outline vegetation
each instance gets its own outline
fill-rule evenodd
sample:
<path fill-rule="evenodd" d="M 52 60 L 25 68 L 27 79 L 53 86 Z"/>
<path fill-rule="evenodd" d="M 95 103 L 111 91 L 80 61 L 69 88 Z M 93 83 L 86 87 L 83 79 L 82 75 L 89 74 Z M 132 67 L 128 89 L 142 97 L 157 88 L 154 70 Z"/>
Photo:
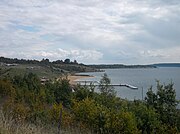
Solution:
<path fill-rule="evenodd" d="M 51 63 L 58 64 L 63 64 L 61 63 L 70 64 L 78 64 L 76 60 L 73 61 L 75 62 L 70 61 L 70 59 L 66 59 L 63 61 L 64 60 L 59 60 L 51 62 L 50 63 L 49 59 L 42 59 L 41 61 L 35 60 L 31 60 L 21 59 L 13 58 L 15 59 L 11 58 L 0 57 L 0 62 L 10 64 L 53 64 Z"/>
<path fill-rule="evenodd" d="M 17 75 L 15 74 L 19 74 L 23 75 L 27 73 L 33 73 L 37 75 L 38 75 L 38 77 L 42 78 L 42 77 L 50 79 L 55 79 L 62 75 L 69 73 L 86 72 L 87 72 L 97 71 L 98 70 L 87 66 L 83 64 L 79 64 L 76 60 L 72 61 L 69 60 L 71 59 L 65 59 L 64 61 L 60 60 L 54 61 L 52 62 L 48 60 L 50 59 L 43 59 L 40 61 L 36 60 L 32 60 L 18 59 L 17 58 L 13 59 L 10 58 L 0 57 L 0 76 L 1 78 L 6 77 L 13 77 Z"/>
<path fill-rule="evenodd" d="M 72 91 L 72 88 L 67 79 L 61 79 L 58 81 L 50 81 L 44 84 L 41 84 L 40 79 L 34 73 L 28 73 L 28 74 L 11 77 L 1 78 L 0 81 L 0 133 L 58 133 L 59 130 L 63 133 L 80 133 L 87 134 L 85 133 L 110 134 L 138 134 L 164 133 L 162 134 L 176 133 L 180 133 L 180 116 L 179 111 L 176 107 L 178 103 L 176 99 L 176 94 L 172 83 L 166 85 L 162 85 L 158 81 L 156 92 L 151 88 L 150 88 L 144 101 L 137 100 L 131 101 L 124 100 L 116 96 L 114 89 L 109 86 L 110 80 L 106 74 L 103 75 L 99 85 L 100 93 L 94 92 L 94 86 L 87 87 L 78 85 L 73 88 L 75 92 Z"/>

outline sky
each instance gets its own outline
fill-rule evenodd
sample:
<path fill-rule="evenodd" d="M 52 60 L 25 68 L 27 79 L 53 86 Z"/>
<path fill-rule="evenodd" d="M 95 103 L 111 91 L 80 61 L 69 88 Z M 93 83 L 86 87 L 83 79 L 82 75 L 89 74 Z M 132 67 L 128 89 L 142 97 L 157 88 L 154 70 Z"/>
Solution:
<path fill-rule="evenodd" d="M 69 57 L 72 61 L 76 60 L 81 63 L 90 64 L 108 64 L 112 63 L 127 64 L 146 64 L 168 62 L 180 62 L 180 0 L 0 0 L 0 56 L 23 59 L 35 59 L 40 60 L 44 58 L 48 58 L 52 61 L 57 60 L 63 60 Z"/>

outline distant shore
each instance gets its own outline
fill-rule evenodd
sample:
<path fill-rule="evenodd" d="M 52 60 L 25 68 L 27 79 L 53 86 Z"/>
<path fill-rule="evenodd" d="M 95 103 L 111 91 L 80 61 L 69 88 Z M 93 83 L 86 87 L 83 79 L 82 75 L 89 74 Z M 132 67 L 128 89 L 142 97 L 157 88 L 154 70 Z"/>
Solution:
<path fill-rule="evenodd" d="M 68 75 L 67 78 L 68 79 L 70 84 L 75 85 L 76 84 L 76 80 L 87 78 L 90 78 L 95 76 L 89 75 L 85 75 L 81 74 L 83 75 L 79 74 L 75 74 L 73 75 Z"/>

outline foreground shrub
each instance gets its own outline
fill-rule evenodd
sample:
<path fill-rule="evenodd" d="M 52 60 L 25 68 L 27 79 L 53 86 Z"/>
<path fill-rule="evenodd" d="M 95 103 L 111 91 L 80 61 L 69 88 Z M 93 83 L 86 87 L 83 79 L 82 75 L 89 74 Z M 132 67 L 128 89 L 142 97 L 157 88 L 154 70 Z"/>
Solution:
<path fill-rule="evenodd" d="M 122 133 L 127 134 L 125 133 L 130 134 L 139 133 L 138 128 L 137 130 L 135 118 L 133 114 L 129 112 L 117 111 L 114 110 L 114 111 L 96 103 L 94 100 L 87 98 L 83 100 L 78 102 L 74 102 L 73 110 L 75 117 L 76 120 L 82 122 L 88 127 L 93 130 L 94 133 L 100 133 L 107 134 L 111 133 L 116 134 Z"/>

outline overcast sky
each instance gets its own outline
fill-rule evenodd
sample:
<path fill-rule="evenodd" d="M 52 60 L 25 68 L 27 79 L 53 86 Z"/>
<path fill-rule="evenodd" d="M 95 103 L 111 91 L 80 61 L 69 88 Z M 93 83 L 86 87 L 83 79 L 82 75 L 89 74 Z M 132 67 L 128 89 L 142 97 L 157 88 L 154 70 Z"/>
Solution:
<path fill-rule="evenodd" d="M 135 64 L 145 64 L 161 62 L 180 62 L 180 0 L 0 0 L 0 56 L 29 59 L 38 59 L 47 58 L 51 60 L 55 60 L 69 58 L 72 60 L 76 59 L 79 62 L 88 64 L 97 63 L 112 63 Z"/>

